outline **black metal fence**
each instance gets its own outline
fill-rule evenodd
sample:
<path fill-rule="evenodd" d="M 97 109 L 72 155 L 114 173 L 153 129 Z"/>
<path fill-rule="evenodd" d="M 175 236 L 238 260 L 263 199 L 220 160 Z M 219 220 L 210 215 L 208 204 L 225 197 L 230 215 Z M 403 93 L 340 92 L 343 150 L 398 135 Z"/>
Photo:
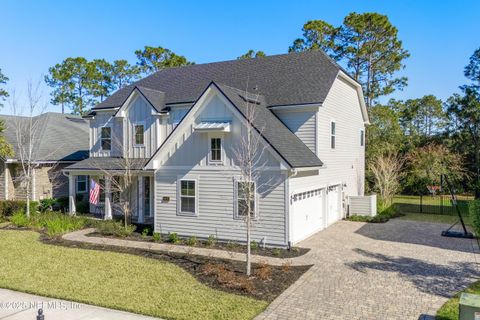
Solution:
<path fill-rule="evenodd" d="M 452 203 L 451 196 L 449 195 L 420 195 L 416 196 L 408 195 L 400 195 L 395 197 L 394 201 L 401 212 L 410 213 L 440 214 L 443 215 L 457 215 L 456 210 Z M 457 203 L 462 215 L 467 216 L 468 214 L 468 204 L 471 199 L 469 196 L 457 196 Z"/>

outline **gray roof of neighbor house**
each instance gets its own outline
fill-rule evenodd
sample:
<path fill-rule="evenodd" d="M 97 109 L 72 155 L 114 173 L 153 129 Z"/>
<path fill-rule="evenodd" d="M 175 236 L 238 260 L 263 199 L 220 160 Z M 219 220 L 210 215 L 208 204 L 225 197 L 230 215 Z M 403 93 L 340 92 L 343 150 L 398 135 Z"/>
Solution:
<path fill-rule="evenodd" d="M 222 83 L 228 86 L 249 91 L 255 88 L 258 93 L 264 96 L 269 106 L 320 103 L 324 101 L 338 73 L 341 68 L 321 50 L 314 50 L 309 52 L 294 53 L 247 59 L 210 63 L 163 69 L 120 90 L 96 106 L 92 110 L 118 107 L 122 105 L 135 87 L 141 87 L 144 91 L 148 89 L 163 92 L 164 104 L 190 103 L 194 102 L 210 82 Z"/>
<path fill-rule="evenodd" d="M 33 152 L 33 159 L 36 161 L 78 161 L 89 157 L 89 126 L 88 122 L 79 116 L 49 112 L 33 117 L 33 124 L 35 140 Z M 18 147 L 16 131 L 17 125 L 25 129 L 29 120 L 28 117 L 5 115 L 0 115 L 0 119 L 4 121 L 6 128 L 4 133 L 7 140 L 13 147 L 15 155 L 10 158 L 18 160 Z"/>
<path fill-rule="evenodd" d="M 92 157 L 79 162 L 78 162 L 67 167 L 67 169 L 80 170 L 102 170 L 106 171 L 113 170 L 122 170 L 126 169 L 135 170 L 142 170 L 146 164 L 150 160 L 143 158 L 127 158 L 127 159 L 119 157 Z"/>
<path fill-rule="evenodd" d="M 253 119 L 252 124 L 257 130 L 277 152 L 292 168 L 305 167 L 318 167 L 323 165 L 322 161 L 293 133 L 274 115 L 274 113 L 267 109 L 266 101 L 264 96 L 244 91 L 221 84 L 214 83 L 227 98 L 240 112 L 245 117 L 247 117 L 247 108 L 249 103 L 253 107 Z"/>

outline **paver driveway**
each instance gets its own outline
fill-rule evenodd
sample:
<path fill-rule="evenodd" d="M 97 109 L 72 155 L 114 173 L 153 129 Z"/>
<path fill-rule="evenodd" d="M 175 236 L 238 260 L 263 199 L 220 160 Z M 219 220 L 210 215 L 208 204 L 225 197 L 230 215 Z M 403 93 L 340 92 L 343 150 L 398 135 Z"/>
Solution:
<path fill-rule="evenodd" d="M 342 221 L 300 243 L 300 246 L 312 248 L 310 252 L 300 259 L 315 265 L 280 296 L 257 319 L 428 319 L 432 319 L 439 307 L 457 291 L 464 288 L 474 281 L 479 274 L 476 259 L 480 259 L 478 248 L 474 240 L 458 239 L 441 237 L 440 233 L 446 226 L 442 224 L 408 221 L 396 219 L 384 224 L 370 224 Z"/>

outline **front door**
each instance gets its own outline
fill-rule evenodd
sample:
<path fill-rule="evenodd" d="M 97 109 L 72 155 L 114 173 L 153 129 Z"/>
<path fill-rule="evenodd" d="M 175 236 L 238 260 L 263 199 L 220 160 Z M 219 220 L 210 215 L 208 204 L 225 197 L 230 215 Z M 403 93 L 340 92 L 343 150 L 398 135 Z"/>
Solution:
<path fill-rule="evenodd" d="M 143 181 L 144 183 L 144 188 L 143 186 L 144 193 L 144 197 L 143 202 L 144 200 L 144 207 L 143 205 L 144 210 L 145 218 L 147 218 L 151 217 L 152 212 L 151 211 L 151 181 L 150 177 L 144 177 Z"/>

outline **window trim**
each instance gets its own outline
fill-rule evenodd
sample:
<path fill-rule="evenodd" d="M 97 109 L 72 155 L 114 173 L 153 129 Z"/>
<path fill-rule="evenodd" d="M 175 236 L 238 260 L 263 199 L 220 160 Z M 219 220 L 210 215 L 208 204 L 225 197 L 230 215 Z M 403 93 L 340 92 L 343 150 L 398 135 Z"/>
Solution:
<path fill-rule="evenodd" d="M 238 183 L 243 182 L 247 182 L 246 180 L 239 178 L 234 178 L 234 204 L 233 202 L 234 208 L 234 217 L 232 217 L 236 220 L 244 220 L 244 217 L 239 215 L 238 204 Z M 255 193 L 254 202 L 254 213 L 253 217 L 250 218 L 253 220 L 258 220 L 259 216 L 258 215 L 258 199 L 259 201 L 257 185 L 256 181 L 249 181 L 254 183 L 254 189 Z"/>
<path fill-rule="evenodd" d="M 146 127 L 145 122 L 141 121 L 137 122 L 134 122 L 133 125 L 133 146 L 136 147 L 145 147 L 145 135 L 146 131 L 145 129 Z M 137 144 L 136 138 L 137 136 L 136 131 L 136 127 L 138 126 L 142 126 L 143 128 L 143 143 L 141 144 Z"/>
<path fill-rule="evenodd" d="M 198 189 L 199 185 L 198 182 L 198 178 L 184 177 L 178 177 L 177 182 L 177 195 L 176 199 L 177 203 L 177 215 L 182 216 L 196 217 L 199 215 L 198 198 L 198 193 L 199 195 Z M 181 191 L 181 185 L 182 181 L 193 181 L 195 184 L 195 197 L 194 195 L 195 200 L 194 205 L 195 203 L 195 212 L 185 212 L 181 210 L 181 200 L 182 196 Z M 185 196 L 188 197 L 193 197 L 191 196 Z"/>
<path fill-rule="evenodd" d="M 89 180 L 87 175 L 80 175 L 76 176 L 76 193 L 87 193 L 88 191 L 88 184 Z M 85 184 L 85 189 L 81 190 L 78 185 L 79 183 L 80 182 L 84 182 Z M 78 177 L 84 177 L 86 181 L 79 181 Z"/>
<path fill-rule="evenodd" d="M 225 155 L 224 154 L 224 139 L 222 136 L 218 135 L 209 134 L 208 137 L 208 163 L 211 164 L 219 165 L 224 164 Z M 212 157 L 212 139 L 220 139 L 220 160 L 213 160 Z"/>
<path fill-rule="evenodd" d="M 360 129 L 360 146 L 363 147 L 365 146 L 365 133 L 364 129 Z"/>
<path fill-rule="evenodd" d="M 112 148 L 112 126 L 110 125 L 105 125 L 101 127 L 100 128 L 100 147 L 101 151 L 107 152 L 111 152 Z M 102 133 L 102 132 L 104 128 L 109 128 L 110 130 L 110 138 L 103 138 Z M 110 149 L 104 149 L 103 146 L 103 140 L 109 140 L 110 142 Z"/>
<path fill-rule="evenodd" d="M 336 140 L 337 134 L 337 130 L 336 121 L 334 120 L 330 120 L 330 129 L 329 127 L 330 135 L 329 133 L 330 139 L 329 143 L 330 145 L 330 150 L 335 150 L 337 145 L 337 138 Z M 333 129 L 332 127 L 333 124 Z"/>

